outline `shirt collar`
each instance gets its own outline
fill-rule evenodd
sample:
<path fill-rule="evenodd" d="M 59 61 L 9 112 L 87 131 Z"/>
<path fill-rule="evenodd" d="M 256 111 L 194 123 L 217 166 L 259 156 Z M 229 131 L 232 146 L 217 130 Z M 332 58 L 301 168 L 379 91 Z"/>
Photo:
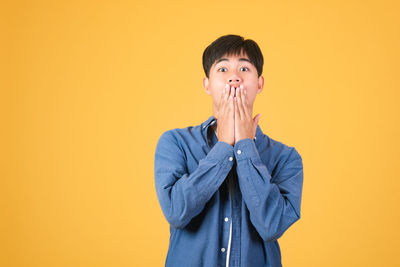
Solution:
<path fill-rule="evenodd" d="M 210 141 L 213 139 L 209 135 L 213 133 L 212 131 L 208 131 L 209 126 L 214 125 L 217 121 L 216 119 L 212 114 L 206 121 L 201 124 L 201 127 L 203 135 L 204 136 L 206 137 L 206 140 Z M 263 135 L 264 135 L 259 125 L 257 125 L 256 134 L 254 140 L 256 144 L 257 145 L 261 140 Z"/>
<path fill-rule="evenodd" d="M 207 130 L 209 126 L 214 124 L 216 123 L 216 119 L 212 114 L 206 121 L 202 123 L 202 130 Z"/>

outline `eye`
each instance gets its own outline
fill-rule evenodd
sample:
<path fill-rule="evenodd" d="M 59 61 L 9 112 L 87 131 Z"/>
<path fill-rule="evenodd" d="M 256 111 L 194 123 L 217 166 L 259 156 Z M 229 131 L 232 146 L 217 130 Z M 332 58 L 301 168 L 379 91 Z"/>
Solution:
<path fill-rule="evenodd" d="M 249 70 L 250 69 L 246 67 L 242 67 L 241 69 L 245 69 Z"/>
<path fill-rule="evenodd" d="M 225 69 L 226 70 L 226 68 L 224 67 L 222 67 L 217 70 L 220 71 L 221 69 Z M 225 72 L 225 71 L 221 71 L 224 72 Z"/>

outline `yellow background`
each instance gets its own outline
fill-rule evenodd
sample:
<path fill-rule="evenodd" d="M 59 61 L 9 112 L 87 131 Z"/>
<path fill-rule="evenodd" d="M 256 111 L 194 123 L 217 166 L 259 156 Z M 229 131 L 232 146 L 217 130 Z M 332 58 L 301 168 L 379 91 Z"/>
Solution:
<path fill-rule="evenodd" d="M 254 113 L 261 113 L 260 126 L 268 136 L 298 149 L 303 158 L 304 178 L 301 218 L 279 239 L 284 267 L 337 266 L 400 266 L 399 159 L 399 6 L 398 1 L 247 1 L 7 1 L 2 3 L 0 13 L 1 51 L 0 88 L 1 137 L 0 180 L 0 266 L 81 267 L 102 266 L 163 266 L 169 243 L 169 228 L 156 197 L 153 172 L 155 145 L 162 132 L 174 128 L 200 124 L 211 115 L 211 99 L 202 88 L 203 71 L 201 58 L 204 48 L 221 35 L 238 34 L 256 41 L 263 50 L 265 86 L 255 103 Z"/>

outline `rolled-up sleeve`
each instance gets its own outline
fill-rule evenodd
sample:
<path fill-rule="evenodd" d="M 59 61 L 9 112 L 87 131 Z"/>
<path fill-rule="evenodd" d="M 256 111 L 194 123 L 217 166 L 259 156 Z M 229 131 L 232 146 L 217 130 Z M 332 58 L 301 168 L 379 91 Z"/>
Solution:
<path fill-rule="evenodd" d="M 234 149 L 235 157 L 237 161 L 237 171 L 239 184 L 244 200 L 249 211 L 250 220 L 261 237 L 265 241 L 272 241 L 278 239 L 295 222 L 300 219 L 300 212 L 303 178 L 303 168 L 302 159 L 300 155 L 294 147 L 290 147 L 282 159 L 283 163 L 278 165 L 281 167 L 274 173 L 276 183 L 271 182 L 272 177 L 265 164 L 261 161 L 260 156 L 255 144 L 254 140 L 248 138 L 240 140 L 235 144 Z"/>
<path fill-rule="evenodd" d="M 156 147 L 154 167 L 156 192 L 163 213 L 170 225 L 175 228 L 184 228 L 190 221 L 190 220 L 201 212 L 206 204 L 218 189 L 232 168 L 234 161 L 233 147 L 227 143 L 220 141 L 216 143 L 204 158 L 200 160 L 196 169 L 191 174 L 187 173 L 186 166 L 186 156 L 172 130 L 163 133 L 159 139 Z"/>

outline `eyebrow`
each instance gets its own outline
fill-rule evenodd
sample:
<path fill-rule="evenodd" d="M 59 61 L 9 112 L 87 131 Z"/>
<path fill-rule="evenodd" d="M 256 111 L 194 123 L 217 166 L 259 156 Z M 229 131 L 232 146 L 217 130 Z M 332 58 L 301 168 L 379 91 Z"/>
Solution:
<path fill-rule="evenodd" d="M 228 59 L 226 58 L 221 58 L 219 59 L 214 63 L 217 64 L 222 61 L 228 61 Z M 246 61 L 250 63 L 252 62 L 248 59 L 246 58 L 239 58 L 239 61 Z"/>

